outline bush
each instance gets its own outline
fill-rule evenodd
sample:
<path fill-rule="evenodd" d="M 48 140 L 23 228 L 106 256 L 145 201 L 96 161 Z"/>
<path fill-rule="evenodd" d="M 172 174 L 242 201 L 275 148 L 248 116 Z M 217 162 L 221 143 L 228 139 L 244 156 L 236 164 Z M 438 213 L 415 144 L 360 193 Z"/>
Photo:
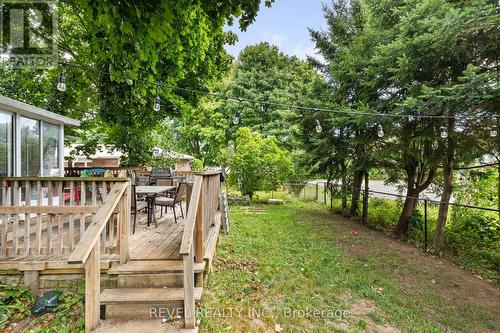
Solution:
<path fill-rule="evenodd" d="M 446 239 L 445 240 L 447 247 L 453 251 L 459 258 L 462 264 L 474 270 L 483 269 L 485 268 L 492 271 L 486 274 L 492 278 L 498 273 L 500 258 L 500 224 L 497 213 L 472 209 L 460 208 L 455 207 L 452 212 Z"/>

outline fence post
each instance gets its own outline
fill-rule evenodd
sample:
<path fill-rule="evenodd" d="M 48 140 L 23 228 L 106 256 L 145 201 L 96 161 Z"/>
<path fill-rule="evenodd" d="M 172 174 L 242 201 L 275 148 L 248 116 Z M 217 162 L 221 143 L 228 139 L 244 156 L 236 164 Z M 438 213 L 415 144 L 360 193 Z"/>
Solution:
<path fill-rule="evenodd" d="M 428 242 L 428 238 L 427 221 L 427 209 L 428 203 L 427 199 L 424 199 L 424 251 L 427 252 Z"/>
<path fill-rule="evenodd" d="M 315 201 L 318 201 L 319 195 L 319 184 L 320 183 L 316 182 L 316 196 Z"/>

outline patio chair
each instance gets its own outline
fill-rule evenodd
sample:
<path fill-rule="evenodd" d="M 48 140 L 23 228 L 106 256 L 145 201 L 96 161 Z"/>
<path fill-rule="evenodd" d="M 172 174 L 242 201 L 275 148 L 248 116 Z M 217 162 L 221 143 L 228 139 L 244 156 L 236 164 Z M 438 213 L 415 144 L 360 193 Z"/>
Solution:
<path fill-rule="evenodd" d="M 182 199 L 186 193 L 186 183 L 179 183 L 179 184 L 175 193 L 173 197 L 169 197 L 165 196 L 156 197 L 154 203 L 155 207 L 160 205 L 160 217 L 162 217 L 162 211 L 165 206 L 165 213 L 167 213 L 168 207 L 171 207 L 173 211 L 175 223 L 177 223 L 176 206 L 180 207 L 182 219 L 184 216 L 182 205 Z"/>
<path fill-rule="evenodd" d="M 159 178 L 157 179 L 156 180 L 156 186 L 173 186 L 174 184 L 174 180 L 171 178 Z M 174 189 L 165 193 L 167 197 L 172 197 L 175 195 L 176 191 L 176 189 Z"/>
<path fill-rule="evenodd" d="M 136 189 L 136 185 L 131 185 L 131 216 L 133 213 L 134 217 L 133 228 L 133 234 L 135 233 L 137 216 L 137 212 L 138 212 L 147 208 L 148 208 L 148 206 L 146 202 L 142 201 L 137 201 Z"/>

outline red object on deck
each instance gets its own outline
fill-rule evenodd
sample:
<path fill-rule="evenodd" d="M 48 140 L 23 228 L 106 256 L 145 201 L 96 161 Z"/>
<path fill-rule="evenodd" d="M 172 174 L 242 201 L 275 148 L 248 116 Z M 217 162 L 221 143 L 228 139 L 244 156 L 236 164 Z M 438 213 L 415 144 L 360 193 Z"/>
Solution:
<path fill-rule="evenodd" d="M 71 192 L 70 188 L 64 188 L 63 193 L 63 203 L 70 202 L 71 198 Z M 78 187 L 75 186 L 74 189 L 74 199 L 76 204 L 79 205 L 80 203 L 78 191 Z"/>

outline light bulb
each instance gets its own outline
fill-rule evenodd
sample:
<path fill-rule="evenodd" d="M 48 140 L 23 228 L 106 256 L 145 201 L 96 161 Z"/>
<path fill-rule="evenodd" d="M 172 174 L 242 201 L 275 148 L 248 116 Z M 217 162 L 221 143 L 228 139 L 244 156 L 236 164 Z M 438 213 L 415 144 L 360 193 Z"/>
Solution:
<path fill-rule="evenodd" d="M 155 111 L 160 111 L 161 105 L 161 100 L 159 96 L 160 95 L 157 95 L 154 102 L 153 109 Z"/>
<path fill-rule="evenodd" d="M 490 136 L 492 137 L 496 137 L 498 133 L 497 127 L 498 126 L 494 125 L 491 127 Z"/>
<path fill-rule="evenodd" d="M 57 86 L 57 88 L 59 91 L 64 92 L 66 89 L 66 79 L 64 75 L 64 71 L 63 73 L 61 73 Z"/>
<path fill-rule="evenodd" d="M 441 127 L 441 129 L 439 130 L 441 130 L 440 134 L 441 138 L 446 139 L 448 137 L 448 133 L 445 127 Z"/>
<path fill-rule="evenodd" d="M 318 119 L 315 120 L 316 124 L 315 129 L 317 133 L 321 133 L 322 132 L 322 128 L 320 123 Z"/>
<path fill-rule="evenodd" d="M 233 117 L 233 124 L 237 125 L 240 121 L 241 117 L 240 111 L 237 111 Z"/>
<path fill-rule="evenodd" d="M 384 133 L 382 125 L 379 124 L 378 127 L 377 132 L 377 136 L 380 138 L 384 137 Z"/>

